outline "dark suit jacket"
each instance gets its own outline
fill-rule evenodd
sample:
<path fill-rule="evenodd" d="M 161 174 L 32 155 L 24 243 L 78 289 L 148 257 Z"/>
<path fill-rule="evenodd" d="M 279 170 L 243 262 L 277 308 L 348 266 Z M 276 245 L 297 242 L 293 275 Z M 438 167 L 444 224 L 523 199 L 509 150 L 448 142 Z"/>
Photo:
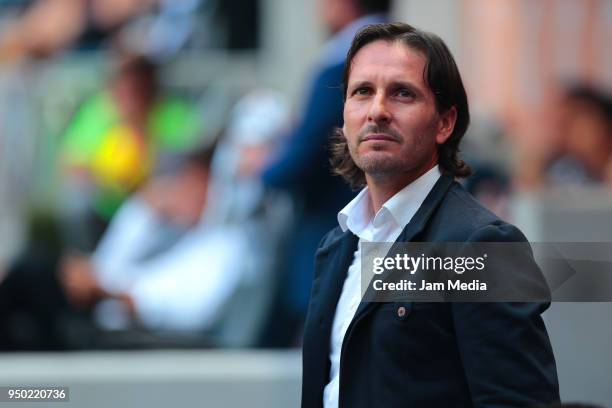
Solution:
<path fill-rule="evenodd" d="M 548 303 L 432 303 L 417 302 L 391 303 L 368 303 L 362 302 L 345 335 L 341 353 L 339 405 L 348 408 L 371 407 L 528 407 L 559 400 L 558 381 L 552 348 L 540 314 L 548 307 Z M 359 239 L 349 231 L 343 233 L 339 226 L 324 237 L 316 254 L 315 272 L 304 336 L 302 408 L 322 407 L 323 390 L 329 379 L 330 338 L 335 309 Z M 398 238 L 398 242 L 500 242 L 525 241 L 523 234 L 515 227 L 502 221 L 483 207 L 450 176 L 443 175 L 428 195 L 423 204 Z M 398 313 L 398 308 L 403 306 L 407 313 Z"/>

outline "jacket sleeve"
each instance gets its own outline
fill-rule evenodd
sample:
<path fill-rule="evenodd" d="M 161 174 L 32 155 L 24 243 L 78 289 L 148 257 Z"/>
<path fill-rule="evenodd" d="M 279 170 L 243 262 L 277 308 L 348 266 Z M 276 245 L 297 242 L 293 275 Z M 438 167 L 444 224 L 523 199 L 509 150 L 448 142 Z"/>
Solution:
<path fill-rule="evenodd" d="M 559 401 L 558 381 L 555 362 L 551 345 L 541 314 L 548 307 L 550 303 L 502 302 L 472 302 L 468 303 L 452 303 L 451 307 L 456 333 L 458 346 L 473 402 L 475 407 L 527 407 Z M 478 230 L 469 238 L 468 242 L 526 242 L 525 236 L 515 227 L 502 222 L 497 225 L 489 225 Z M 512 265 L 525 265 L 525 262 L 534 262 L 530 252 L 524 254 L 531 259 L 524 260 L 506 259 L 507 269 L 512 272 Z M 513 271 L 519 274 L 523 271 Z"/>

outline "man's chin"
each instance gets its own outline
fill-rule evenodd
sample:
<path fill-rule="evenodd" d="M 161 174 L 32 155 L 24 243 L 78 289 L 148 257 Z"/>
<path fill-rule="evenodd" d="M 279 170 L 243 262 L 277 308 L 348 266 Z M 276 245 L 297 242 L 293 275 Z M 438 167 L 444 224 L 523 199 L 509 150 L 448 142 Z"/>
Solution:
<path fill-rule="evenodd" d="M 386 175 L 395 173 L 401 169 L 401 164 L 392 159 L 391 155 L 385 154 L 371 154 L 360 158 L 356 163 L 359 168 L 367 174 L 372 176 L 379 175 Z"/>

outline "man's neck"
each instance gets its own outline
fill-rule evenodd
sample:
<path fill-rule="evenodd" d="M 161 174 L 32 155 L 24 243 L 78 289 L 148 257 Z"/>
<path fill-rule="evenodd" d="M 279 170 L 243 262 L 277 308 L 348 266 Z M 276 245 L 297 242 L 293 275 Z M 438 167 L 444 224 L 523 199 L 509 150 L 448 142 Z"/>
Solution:
<path fill-rule="evenodd" d="M 410 184 L 437 165 L 437 163 L 435 162 L 412 172 L 408 172 L 396 175 L 394 177 L 384 176 L 377 177 L 366 174 L 366 180 L 369 192 L 370 205 L 374 215 L 378 212 L 384 203 L 405 187 Z"/>

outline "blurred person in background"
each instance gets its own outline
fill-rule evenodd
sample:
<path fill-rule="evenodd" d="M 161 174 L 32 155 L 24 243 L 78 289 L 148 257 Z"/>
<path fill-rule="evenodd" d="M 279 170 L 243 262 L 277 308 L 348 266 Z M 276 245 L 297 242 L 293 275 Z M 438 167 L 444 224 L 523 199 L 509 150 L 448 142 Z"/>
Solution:
<path fill-rule="evenodd" d="M 75 114 L 60 142 L 60 161 L 64 177 L 66 192 L 63 208 L 68 225 L 67 240 L 69 245 L 85 250 L 91 250 L 108 222 L 122 202 L 146 180 L 155 164 L 156 156 L 161 153 L 186 151 L 197 144 L 202 130 L 196 110 L 184 100 L 162 95 L 157 78 L 157 66 L 144 56 L 124 56 L 110 80 L 107 88 L 87 99 Z"/>
<path fill-rule="evenodd" d="M 162 287 L 157 287 L 155 297 L 145 289 L 136 289 L 143 276 L 151 277 L 183 271 L 188 266 L 175 259 L 162 261 L 182 238 L 198 224 L 205 206 L 210 164 L 210 152 L 203 150 L 184 157 L 174 157 L 171 164 L 166 164 L 157 176 L 122 206 L 93 255 L 67 252 L 57 257 L 41 258 L 26 254 L 8 269 L 5 279 L 0 285 L 0 311 L 3 335 L 3 348 L 28 349 L 55 349 L 90 346 L 96 342 L 89 336 L 93 327 L 89 322 L 94 306 L 104 299 L 117 299 L 114 316 L 106 319 L 109 326 L 129 325 L 128 315 L 124 313 L 121 322 L 117 305 L 122 305 L 124 312 L 130 312 L 138 321 L 139 301 L 146 296 L 167 301 Z M 70 334 L 76 328 L 85 328 L 75 337 Z M 140 296 L 132 294 L 137 290 L 148 293 Z M 205 268 L 206 263 L 198 262 L 197 268 Z M 196 283 L 187 279 L 186 284 L 196 287 Z M 169 286 L 165 292 L 173 292 Z M 199 253 L 205 251 L 198 246 Z"/>
<path fill-rule="evenodd" d="M 145 329 L 154 331 L 163 330 L 202 332 L 220 321 L 236 302 L 244 306 L 239 309 L 240 316 L 231 316 L 230 320 L 238 320 L 243 327 L 257 327 L 259 318 L 255 311 L 268 304 L 269 299 L 259 293 L 248 296 L 248 292 L 241 292 L 240 299 L 234 299 L 237 290 L 249 285 L 262 293 L 275 286 L 268 278 L 278 252 L 279 238 L 284 232 L 285 217 L 290 213 L 285 195 L 273 195 L 263 189 L 259 179 L 241 176 L 241 153 L 254 146 L 273 143 L 287 127 L 289 116 L 288 104 L 278 93 L 264 89 L 256 89 L 241 97 L 231 112 L 227 127 L 215 148 L 214 155 L 195 155 L 196 163 L 180 166 L 178 174 L 158 178 L 135 197 L 123 205 L 91 257 L 75 256 L 66 258 L 61 270 L 63 287 L 74 305 L 96 305 L 96 318 L 100 326 L 108 328 L 125 328 L 130 315 Z M 244 336 L 244 340 L 231 339 L 233 344 L 250 339 L 239 329 L 235 336 Z"/>
<path fill-rule="evenodd" d="M 61 262 L 59 270 L 62 286 L 71 304 L 76 307 L 95 308 L 94 318 L 100 327 L 108 329 L 123 329 L 138 325 L 148 330 L 191 331 L 196 332 L 206 329 L 216 318 L 225 300 L 234 290 L 245 268 L 241 254 L 245 254 L 245 237 L 239 227 L 219 223 L 206 217 L 207 203 L 216 200 L 209 195 L 211 154 L 208 150 L 189 156 L 186 161 L 178 164 L 178 168 L 156 179 L 122 206 L 92 256 L 68 255 Z"/>
<path fill-rule="evenodd" d="M 256 90 L 241 98 L 232 111 L 228 126 L 212 157 L 209 149 L 187 154 L 166 154 L 161 157 L 151 180 L 123 203 L 92 254 L 67 252 L 61 258 L 44 263 L 27 256 L 10 269 L 6 280 L 0 287 L 1 340 L 3 349 L 33 349 L 153 346 L 164 344 L 124 336 L 132 331 L 156 333 L 160 332 L 192 334 L 194 338 L 216 327 L 228 326 L 231 338 L 221 337 L 218 344 L 244 345 L 255 344 L 270 299 L 269 288 L 276 288 L 271 271 L 278 253 L 279 242 L 291 213 L 285 194 L 271 196 L 262 186 L 259 179 L 240 176 L 241 152 L 256 144 L 271 144 L 288 125 L 289 112 L 287 104 L 279 94 L 265 90 Z"/>
<path fill-rule="evenodd" d="M 531 137 L 518 146 L 520 159 L 517 171 L 517 181 L 521 188 L 532 189 L 549 186 L 595 184 L 612 186 L 612 96 L 601 90 L 585 85 L 577 85 L 566 89 L 561 97 L 551 110 L 549 117 L 539 122 Z"/>
<path fill-rule="evenodd" d="M 337 210 L 354 194 L 339 178 L 331 175 L 328 152 L 330 135 L 333 128 L 342 125 L 342 110 L 343 98 L 341 90 L 342 74 L 345 58 L 354 34 L 365 25 L 385 21 L 390 5 L 390 0 L 319 0 L 317 5 L 320 17 L 332 35 L 326 43 L 314 68 L 311 81 L 307 88 L 305 101 L 297 126 L 287 135 L 285 145 L 275 152 L 263 149 L 247 151 L 242 160 L 245 173 L 260 173 L 266 188 L 289 191 L 295 194 L 298 214 L 287 244 L 277 301 L 270 324 L 264 334 L 263 344 L 267 346 L 281 346 L 296 345 L 306 312 L 309 290 L 313 275 L 313 256 L 320 238 L 336 221 Z"/>

